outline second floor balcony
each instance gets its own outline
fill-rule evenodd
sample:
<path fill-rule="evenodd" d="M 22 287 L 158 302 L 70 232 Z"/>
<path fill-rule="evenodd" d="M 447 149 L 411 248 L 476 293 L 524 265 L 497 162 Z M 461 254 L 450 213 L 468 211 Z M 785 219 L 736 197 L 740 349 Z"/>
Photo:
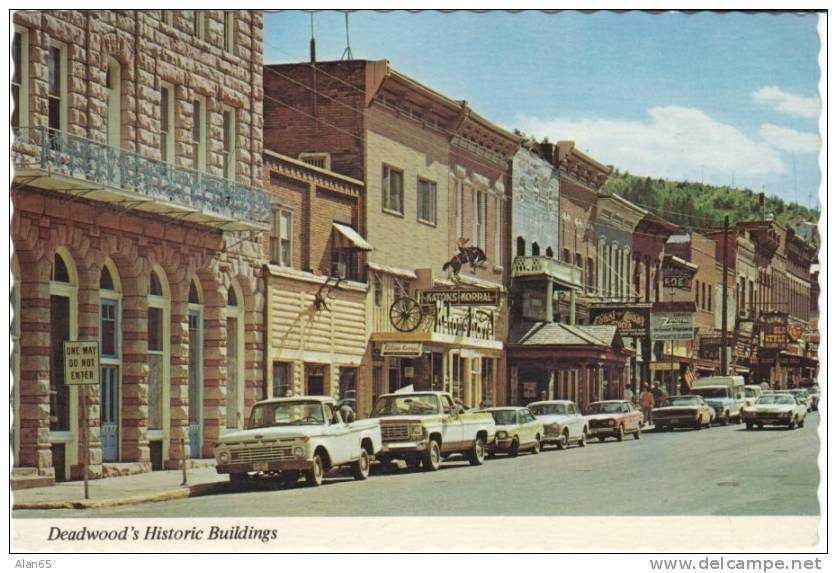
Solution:
<path fill-rule="evenodd" d="M 568 287 L 582 288 L 582 268 L 544 256 L 519 256 L 514 258 L 512 265 L 512 278 L 533 277 L 538 277 L 550 278 Z"/>
<path fill-rule="evenodd" d="M 11 153 L 15 172 L 14 183 L 85 199 L 114 204 L 124 209 L 133 209 L 225 231 L 269 230 L 271 207 L 269 194 L 260 189 L 147 157 L 109 145 L 43 127 L 17 129 Z"/>

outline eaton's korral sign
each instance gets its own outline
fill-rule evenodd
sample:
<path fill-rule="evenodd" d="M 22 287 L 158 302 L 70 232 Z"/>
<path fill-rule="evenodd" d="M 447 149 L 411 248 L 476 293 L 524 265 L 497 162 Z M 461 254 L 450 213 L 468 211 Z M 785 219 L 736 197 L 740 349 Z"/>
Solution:
<path fill-rule="evenodd" d="M 99 341 L 64 341 L 64 368 L 66 385 L 99 384 Z"/>

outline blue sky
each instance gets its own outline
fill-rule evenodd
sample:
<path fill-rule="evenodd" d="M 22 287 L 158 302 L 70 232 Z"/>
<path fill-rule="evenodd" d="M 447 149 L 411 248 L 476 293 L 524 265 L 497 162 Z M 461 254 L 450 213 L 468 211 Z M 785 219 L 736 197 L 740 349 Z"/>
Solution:
<path fill-rule="evenodd" d="M 770 14 L 593 13 L 489 12 L 421 13 L 360 11 L 350 14 L 351 47 L 354 59 L 389 59 L 394 67 L 450 97 L 467 100 L 477 112 L 503 126 L 555 141 L 569 139 L 598 159 L 638 174 L 748 187 L 809 205 L 809 193 L 815 202 L 820 184 L 817 86 L 819 82 L 817 20 L 816 15 Z M 276 63 L 308 60 L 310 31 L 310 14 L 298 12 L 267 13 L 265 23 L 265 63 Z M 344 16 L 338 12 L 317 12 L 314 17 L 318 60 L 340 59 L 346 46 Z"/>

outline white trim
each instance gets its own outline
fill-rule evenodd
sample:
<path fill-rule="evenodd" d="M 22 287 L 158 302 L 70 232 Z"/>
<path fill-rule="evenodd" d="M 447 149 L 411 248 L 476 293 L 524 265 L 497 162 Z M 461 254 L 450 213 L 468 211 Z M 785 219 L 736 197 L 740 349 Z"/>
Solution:
<path fill-rule="evenodd" d="M 236 360 L 236 400 L 235 409 L 237 414 L 236 419 L 236 424 L 232 429 L 244 429 L 244 391 L 246 386 L 245 381 L 245 333 L 244 322 L 245 318 L 243 293 L 237 281 L 232 280 L 230 287 L 235 294 L 237 306 L 226 306 L 226 319 L 236 319 L 236 346 L 235 351 L 237 355 Z M 227 423 L 226 414 L 224 428 L 231 429 Z M 225 408 L 229 409 L 229 402 L 225 400 Z M 227 353 L 230 350 L 228 344 Z"/>
<path fill-rule="evenodd" d="M 237 124 L 236 109 L 227 105 L 222 105 L 221 111 L 222 125 L 222 145 L 221 149 L 222 161 L 222 174 L 223 178 L 233 182 L 236 180 L 237 164 Z M 226 125 L 226 120 L 229 116 L 229 126 Z"/>
<path fill-rule="evenodd" d="M 155 441 L 159 437 L 162 441 L 162 460 L 164 467 L 169 458 L 170 418 L 170 392 L 171 344 L 170 338 L 171 324 L 171 309 L 169 285 L 167 275 L 161 267 L 156 265 L 152 268 L 152 272 L 156 272 L 162 288 L 163 295 L 148 295 L 148 308 L 162 308 L 162 361 L 161 402 L 161 429 L 147 429 L 149 441 Z M 156 354 L 160 351 L 152 351 Z"/>
<path fill-rule="evenodd" d="M 59 49 L 59 65 L 60 69 L 59 80 L 59 131 L 66 132 L 68 128 L 68 69 L 68 49 L 66 44 L 51 38 L 48 49 L 55 47 Z M 49 64 L 49 53 L 47 53 L 47 75 Z M 50 100 L 49 90 L 49 86 L 47 86 L 47 100 Z"/>
<path fill-rule="evenodd" d="M 121 135 L 122 119 L 121 114 L 122 104 L 121 100 L 122 96 L 122 67 L 119 61 L 112 57 L 109 57 L 107 63 L 106 77 L 110 76 L 110 85 L 105 86 L 107 97 L 106 109 L 107 142 L 110 147 L 121 148 L 122 139 Z"/>
<path fill-rule="evenodd" d="M 190 142 L 193 147 L 193 162 L 192 169 L 201 172 L 206 172 L 207 164 L 207 146 L 206 142 L 207 132 L 207 99 L 203 95 L 195 93 L 191 99 L 193 111 L 195 102 L 199 103 L 198 130 L 198 139 L 194 140 L 194 128 L 195 116 L 192 112 L 192 127 L 190 131 Z"/>
<path fill-rule="evenodd" d="M 29 86 L 30 82 L 29 63 L 29 29 L 18 25 L 14 25 L 14 31 L 19 34 L 21 38 L 19 99 L 18 120 L 20 129 L 29 127 L 29 98 L 30 90 Z"/>
<path fill-rule="evenodd" d="M 229 10 L 225 10 L 223 14 L 224 22 L 224 47 L 226 51 L 233 52 L 235 48 L 235 28 L 236 20 L 235 11 Z"/>
<path fill-rule="evenodd" d="M 168 93 L 168 116 L 165 122 L 162 116 L 162 109 L 160 115 L 160 138 L 165 138 L 167 155 L 163 157 L 161 152 L 161 161 L 168 163 L 174 163 L 176 154 L 175 149 L 175 90 L 173 84 L 161 81 L 160 88 L 161 102 L 163 95 L 163 89 L 166 89 Z M 164 125 L 169 129 L 163 130 Z"/>

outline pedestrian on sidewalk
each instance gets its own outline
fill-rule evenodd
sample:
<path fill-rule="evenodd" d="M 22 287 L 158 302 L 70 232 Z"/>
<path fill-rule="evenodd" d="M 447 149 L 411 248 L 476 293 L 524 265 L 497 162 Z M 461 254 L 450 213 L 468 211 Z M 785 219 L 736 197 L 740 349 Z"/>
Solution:
<path fill-rule="evenodd" d="M 627 384 L 623 395 L 623 399 L 632 403 L 634 402 L 634 394 L 631 388 L 631 384 Z"/>
<path fill-rule="evenodd" d="M 648 424 L 652 423 L 652 411 L 655 404 L 655 399 L 653 394 L 650 390 L 648 384 L 643 384 L 643 391 L 640 395 L 640 406 L 642 410 L 645 423 Z"/>

